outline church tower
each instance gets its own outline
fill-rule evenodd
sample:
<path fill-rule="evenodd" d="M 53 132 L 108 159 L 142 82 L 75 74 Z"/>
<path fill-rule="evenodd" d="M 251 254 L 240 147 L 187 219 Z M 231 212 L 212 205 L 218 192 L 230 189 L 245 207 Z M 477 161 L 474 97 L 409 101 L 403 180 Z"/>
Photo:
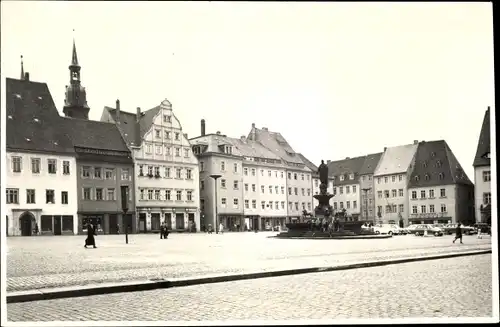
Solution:
<path fill-rule="evenodd" d="M 63 109 L 63 114 L 67 117 L 83 119 L 88 119 L 88 114 L 90 109 L 87 104 L 86 97 L 86 92 L 85 88 L 81 85 L 80 74 L 81 67 L 78 63 L 75 41 L 73 39 L 73 44 L 72 59 L 70 67 L 69 65 L 70 77 L 70 85 L 66 85 L 65 102 Z"/>

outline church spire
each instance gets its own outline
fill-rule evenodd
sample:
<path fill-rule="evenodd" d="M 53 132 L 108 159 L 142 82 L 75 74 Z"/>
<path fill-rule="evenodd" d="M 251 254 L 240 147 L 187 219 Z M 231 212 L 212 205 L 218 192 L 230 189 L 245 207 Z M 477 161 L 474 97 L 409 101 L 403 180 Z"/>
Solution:
<path fill-rule="evenodd" d="M 78 61 L 76 47 L 75 40 L 73 37 L 73 45 L 72 56 L 72 60 L 71 65 L 74 66 L 79 66 Z"/>
<path fill-rule="evenodd" d="M 19 56 L 21 57 L 21 74 L 20 79 L 23 80 L 24 80 L 25 76 L 24 72 L 23 59 L 23 55 Z"/>

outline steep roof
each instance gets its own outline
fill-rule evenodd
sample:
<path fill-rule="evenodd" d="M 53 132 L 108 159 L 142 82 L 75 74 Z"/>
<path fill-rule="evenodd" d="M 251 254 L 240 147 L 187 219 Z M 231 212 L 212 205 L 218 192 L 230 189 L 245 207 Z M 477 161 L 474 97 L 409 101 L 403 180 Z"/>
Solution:
<path fill-rule="evenodd" d="M 303 154 L 299 153 L 298 154 L 301 159 L 309 169 L 310 169 L 315 173 L 317 173 L 318 169 L 318 167 L 304 156 Z"/>
<path fill-rule="evenodd" d="M 417 144 L 411 144 L 407 145 L 404 145 L 392 147 L 387 148 L 383 154 L 376 169 L 374 173 L 375 176 L 379 175 L 383 175 L 403 173 L 407 172 L 417 149 Z"/>
<path fill-rule="evenodd" d="M 238 148 L 239 152 L 242 156 L 249 157 L 253 157 L 264 158 L 268 159 L 281 160 L 281 158 L 256 141 L 250 140 L 245 137 L 245 140 L 233 138 L 228 137 L 227 140 L 236 147 Z"/>
<path fill-rule="evenodd" d="M 371 174 L 375 174 L 374 173 L 381 158 L 383 153 L 377 153 L 375 154 L 370 154 L 365 157 L 365 160 L 359 172 L 359 175 Z"/>
<path fill-rule="evenodd" d="M 151 127 L 155 116 L 157 115 L 160 109 L 160 105 L 153 108 L 143 112 L 141 112 L 141 116 L 139 120 L 139 128 L 137 128 L 137 116 L 136 114 L 120 110 L 120 126 L 119 126 L 123 133 L 124 137 L 129 145 L 134 145 L 139 146 L 141 143 L 144 136 Z M 104 110 L 108 111 L 109 114 L 112 119 L 112 122 L 116 122 L 116 110 L 117 109 L 105 106 Z"/>
<path fill-rule="evenodd" d="M 357 181 L 359 177 L 359 173 L 365 161 L 366 156 L 359 156 L 361 157 L 350 158 L 336 161 L 332 161 L 327 164 L 328 168 L 328 172 L 330 176 L 335 177 L 332 184 L 337 185 L 351 184 L 356 181 Z M 354 180 L 349 179 L 349 174 L 354 174 Z M 344 175 L 344 181 L 340 180 L 340 175 Z"/>
<path fill-rule="evenodd" d="M 490 160 L 489 156 L 490 152 L 490 110 L 489 106 L 485 113 L 481 130 L 478 143 L 477 149 L 475 157 L 473 164 L 474 167 L 483 166 L 490 166 Z"/>
<path fill-rule="evenodd" d="M 6 78 L 6 146 L 8 150 L 18 150 L 37 151 L 53 153 L 70 154 L 74 154 L 74 149 L 70 138 L 64 129 L 60 128 L 59 121 L 60 117 L 49 90 L 47 84 L 25 80 L 19 80 Z"/>
<path fill-rule="evenodd" d="M 299 164 L 305 164 L 297 153 L 293 149 L 288 143 L 284 137 L 279 133 L 270 131 L 266 128 L 259 129 L 252 125 L 252 129 L 248 137 L 249 139 L 253 139 L 259 142 L 268 149 L 273 152 L 277 155 L 282 159 L 288 162 Z"/>
<path fill-rule="evenodd" d="M 60 122 L 61 128 L 65 128 L 70 136 L 74 146 L 95 149 L 129 152 L 128 148 L 119 130 L 115 124 L 111 123 L 90 120 L 60 117 Z"/>
<path fill-rule="evenodd" d="M 408 184 L 410 188 L 441 185 L 458 184 L 473 185 L 467 176 L 456 158 L 447 144 L 443 139 L 438 141 L 420 142 L 418 146 L 415 158 L 415 164 Z"/>

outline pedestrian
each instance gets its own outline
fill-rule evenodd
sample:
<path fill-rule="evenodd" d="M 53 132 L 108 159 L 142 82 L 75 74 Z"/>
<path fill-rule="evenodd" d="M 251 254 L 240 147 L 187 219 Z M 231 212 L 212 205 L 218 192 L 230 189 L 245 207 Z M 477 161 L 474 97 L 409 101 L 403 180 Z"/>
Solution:
<path fill-rule="evenodd" d="M 116 230 L 118 235 L 120 234 L 120 226 L 118 223 L 116 226 Z"/>
<path fill-rule="evenodd" d="M 169 232 L 168 224 L 165 221 L 164 226 L 164 234 L 163 238 L 166 239 L 168 238 Z"/>
<path fill-rule="evenodd" d="M 35 222 L 34 232 L 36 236 L 37 235 L 39 234 L 39 228 L 37 222 Z"/>
<path fill-rule="evenodd" d="M 219 231 L 222 235 L 224 231 L 224 227 L 222 223 L 220 223 L 219 227 Z"/>
<path fill-rule="evenodd" d="M 160 226 L 160 239 L 162 239 L 164 237 L 165 233 L 165 223 L 162 223 Z"/>
<path fill-rule="evenodd" d="M 477 237 L 478 239 L 482 239 L 481 231 L 482 232 L 480 225 L 477 229 Z"/>
<path fill-rule="evenodd" d="M 84 247 L 86 248 L 91 245 L 94 247 L 92 248 L 97 248 L 95 242 L 95 230 L 94 226 L 90 223 L 88 223 L 87 226 L 87 237 L 85 241 L 85 245 Z"/>
<path fill-rule="evenodd" d="M 455 239 L 453 241 L 454 244 L 457 239 L 460 239 L 460 244 L 463 244 L 462 239 L 462 234 L 461 223 L 458 223 L 456 228 L 455 235 Z"/>

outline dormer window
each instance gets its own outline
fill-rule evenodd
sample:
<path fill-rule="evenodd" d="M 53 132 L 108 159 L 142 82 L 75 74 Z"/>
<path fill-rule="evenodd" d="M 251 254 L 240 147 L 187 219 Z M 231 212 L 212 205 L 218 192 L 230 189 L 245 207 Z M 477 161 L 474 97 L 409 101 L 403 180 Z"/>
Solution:
<path fill-rule="evenodd" d="M 180 133 L 176 132 L 175 135 L 175 140 L 179 140 Z"/>
<path fill-rule="evenodd" d="M 437 160 L 436 163 L 437 167 L 441 167 L 442 165 L 441 161 L 439 160 Z"/>
<path fill-rule="evenodd" d="M 165 135 L 164 133 L 165 139 L 170 139 L 171 137 L 171 132 L 167 131 L 165 131 Z"/>
<path fill-rule="evenodd" d="M 430 177 L 427 173 L 425 176 L 425 180 L 430 180 Z"/>
<path fill-rule="evenodd" d="M 156 139 L 157 138 L 161 138 L 161 130 L 160 129 L 156 129 L 155 132 Z"/>
<path fill-rule="evenodd" d="M 436 153 L 435 155 L 435 152 L 431 152 L 431 157 L 435 157 Z"/>
<path fill-rule="evenodd" d="M 344 181 L 344 175 L 340 175 L 340 181 Z"/>
<path fill-rule="evenodd" d="M 350 174 L 349 177 L 350 180 L 353 180 L 354 178 L 354 174 Z"/>
<path fill-rule="evenodd" d="M 440 180 L 444 179 L 444 174 L 443 173 L 439 173 L 439 178 Z"/>
<path fill-rule="evenodd" d="M 418 182 L 420 178 L 418 177 L 420 176 L 415 176 L 414 178 L 416 182 Z"/>
<path fill-rule="evenodd" d="M 226 145 L 225 147 L 224 145 L 223 152 L 227 154 L 232 154 L 232 146 L 230 146 Z"/>
<path fill-rule="evenodd" d="M 427 168 L 427 162 L 426 161 L 422 161 L 424 162 L 422 163 L 424 168 Z"/>
<path fill-rule="evenodd" d="M 172 122 L 171 121 L 171 116 L 166 114 L 164 114 L 163 117 L 163 122 L 168 123 Z"/>

